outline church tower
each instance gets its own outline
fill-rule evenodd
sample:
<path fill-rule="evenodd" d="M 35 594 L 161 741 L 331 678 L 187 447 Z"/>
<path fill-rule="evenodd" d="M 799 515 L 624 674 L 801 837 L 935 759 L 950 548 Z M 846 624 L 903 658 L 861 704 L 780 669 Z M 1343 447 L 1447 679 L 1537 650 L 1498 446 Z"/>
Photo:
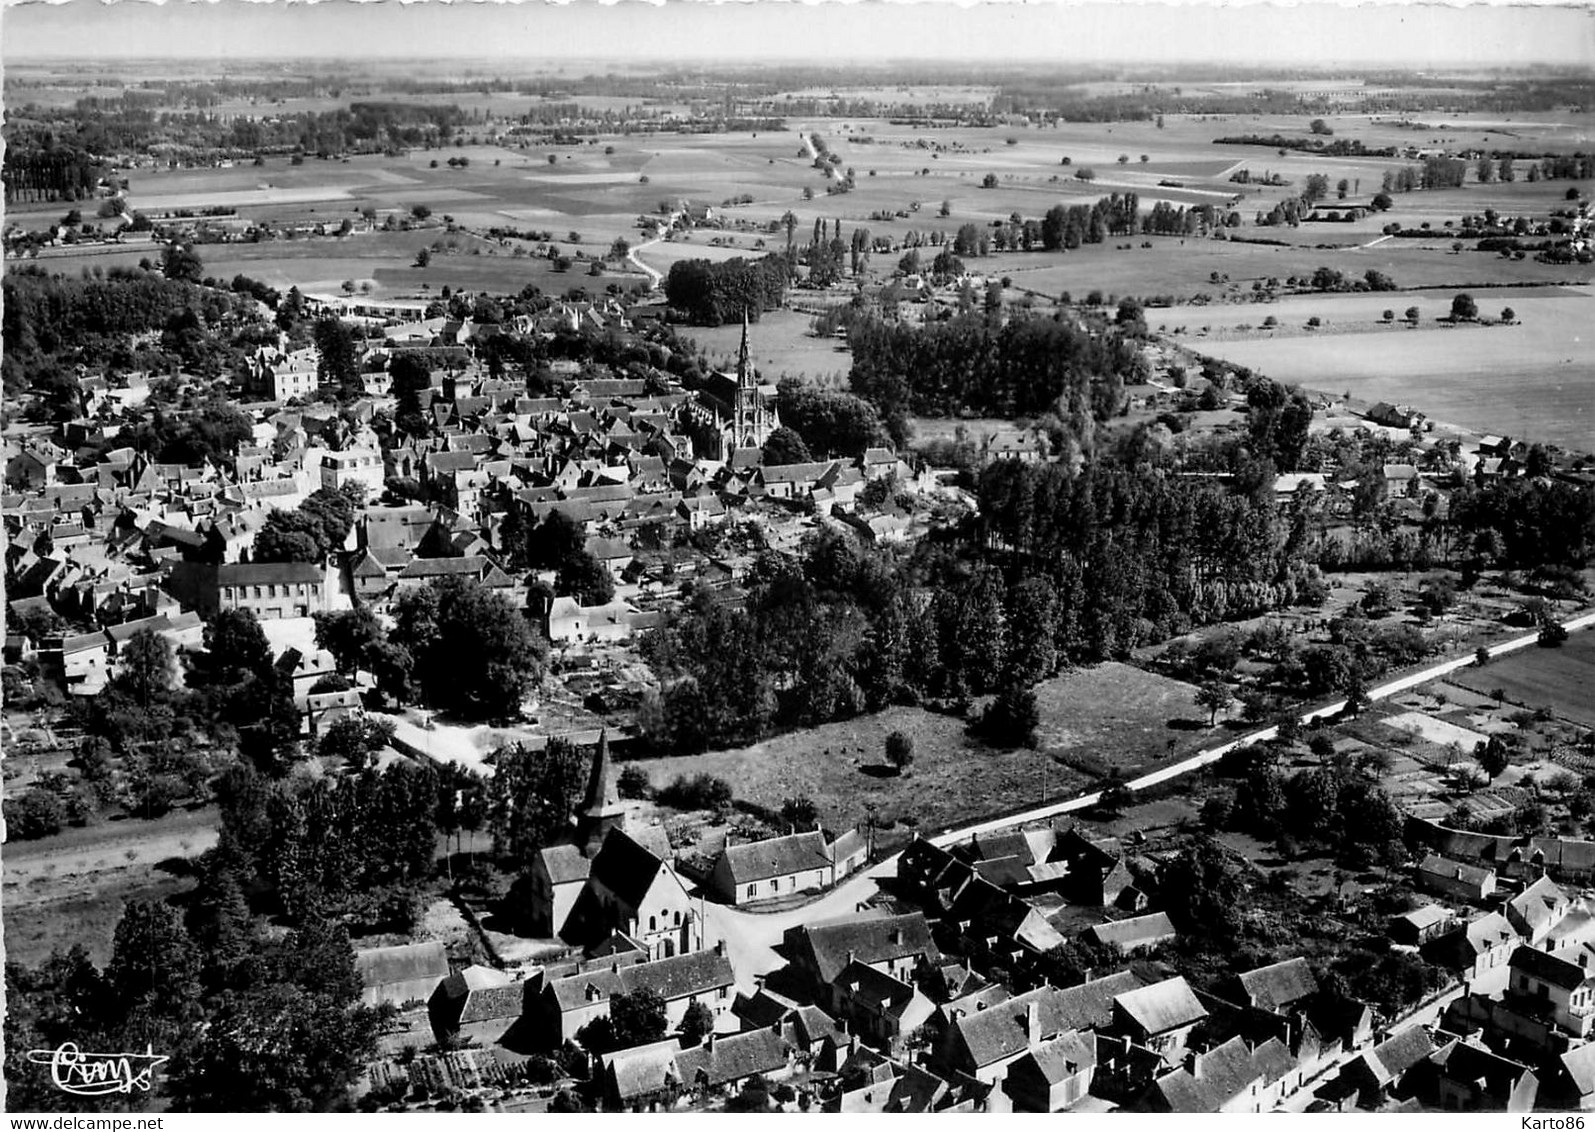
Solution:
<path fill-rule="evenodd" d="M 606 729 L 600 731 L 599 740 L 594 752 L 585 799 L 578 817 L 578 841 L 589 858 L 595 855 L 610 829 L 625 829 L 625 813 L 612 778 Z"/>
<path fill-rule="evenodd" d="M 750 355 L 748 313 L 744 307 L 741 340 L 737 365 L 733 410 L 733 447 L 762 447 L 770 435 L 780 424 L 759 383 Z"/>

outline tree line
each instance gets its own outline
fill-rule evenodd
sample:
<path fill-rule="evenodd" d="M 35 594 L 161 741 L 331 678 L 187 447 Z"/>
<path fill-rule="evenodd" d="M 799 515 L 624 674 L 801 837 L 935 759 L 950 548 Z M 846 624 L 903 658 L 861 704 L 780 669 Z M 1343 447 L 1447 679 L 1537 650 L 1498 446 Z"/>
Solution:
<path fill-rule="evenodd" d="M 673 264 L 665 280 L 665 294 L 670 306 L 687 322 L 712 326 L 739 320 L 745 312 L 750 321 L 757 321 L 764 311 L 776 309 L 781 305 L 791 277 L 791 263 L 785 254 L 773 253 L 756 260 L 737 258 L 718 263 L 700 259 L 682 260 Z"/>
<path fill-rule="evenodd" d="M 1119 410 L 1124 383 L 1140 378 L 1145 366 L 1133 341 L 1114 330 L 1093 330 L 1063 317 L 1014 318 L 999 327 L 983 316 L 965 316 L 917 328 L 864 315 L 849 321 L 849 342 L 853 357 L 851 390 L 872 403 L 897 436 L 902 418 L 913 415 L 950 416 L 966 410 L 982 416 L 1019 417 L 1057 411 L 1061 415 L 1104 420 Z"/>

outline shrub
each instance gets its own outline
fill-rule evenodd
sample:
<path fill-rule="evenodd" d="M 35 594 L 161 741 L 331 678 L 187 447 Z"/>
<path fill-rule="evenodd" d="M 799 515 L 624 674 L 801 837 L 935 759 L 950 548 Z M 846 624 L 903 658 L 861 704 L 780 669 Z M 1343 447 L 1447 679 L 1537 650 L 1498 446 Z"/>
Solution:
<path fill-rule="evenodd" d="M 632 765 L 622 768 L 617 779 L 617 791 L 623 799 L 635 799 L 646 798 L 652 789 L 650 779 L 646 772 L 637 766 Z"/>
<path fill-rule="evenodd" d="M 731 787 L 721 779 L 704 773 L 691 776 L 680 775 L 658 792 L 657 799 L 663 804 L 679 810 L 715 809 L 729 805 L 734 797 Z"/>

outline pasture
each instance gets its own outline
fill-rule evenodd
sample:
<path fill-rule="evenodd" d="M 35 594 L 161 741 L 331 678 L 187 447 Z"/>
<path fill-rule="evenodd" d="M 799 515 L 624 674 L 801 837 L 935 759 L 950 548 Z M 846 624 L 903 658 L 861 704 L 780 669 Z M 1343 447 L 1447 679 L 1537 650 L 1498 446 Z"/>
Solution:
<path fill-rule="evenodd" d="M 1483 313 L 1495 317 L 1503 305 L 1512 305 L 1521 321 L 1512 326 L 1446 325 L 1431 320 L 1449 308 L 1451 293 L 1420 297 L 1403 294 L 1345 297 L 1359 309 L 1372 297 L 1400 312 L 1415 303 L 1424 313 L 1418 329 L 1370 325 L 1345 333 L 1307 332 L 1292 318 L 1288 333 L 1190 340 L 1194 349 L 1252 368 L 1281 381 L 1372 402 L 1383 400 L 1413 404 L 1435 418 L 1475 430 L 1552 442 L 1579 451 L 1595 450 L 1595 343 L 1588 330 L 1592 294 L 1588 288 L 1559 289 L 1547 296 L 1500 297 L 1490 292 L 1474 292 Z M 1246 311 L 1254 323 L 1286 303 L 1244 308 L 1158 312 L 1154 322 Z M 1334 327 L 1337 296 L 1290 299 L 1296 314 L 1317 313 Z"/>
<path fill-rule="evenodd" d="M 871 805 L 876 808 L 879 844 L 887 846 L 980 816 L 1040 803 L 1044 797 L 1070 794 L 1086 786 L 1087 779 L 1046 755 L 1027 749 L 1004 751 L 981 747 L 967 739 L 965 720 L 912 708 L 896 708 L 781 736 L 745 748 L 638 762 L 657 789 L 680 775 L 710 774 L 729 783 L 737 797 L 777 810 L 788 797 L 812 798 L 826 828 L 843 829 L 865 822 Z M 914 762 L 904 775 L 895 774 L 884 758 L 885 738 L 897 729 L 914 739 Z"/>
<path fill-rule="evenodd" d="M 1494 660 L 1484 668 L 1468 667 L 1449 677 L 1448 682 L 1485 695 L 1502 691 L 1507 701 L 1533 709 L 1547 706 L 1555 715 L 1595 729 L 1595 634 L 1574 633 L 1561 647 L 1553 649 L 1530 647 L 1505 658 Z"/>

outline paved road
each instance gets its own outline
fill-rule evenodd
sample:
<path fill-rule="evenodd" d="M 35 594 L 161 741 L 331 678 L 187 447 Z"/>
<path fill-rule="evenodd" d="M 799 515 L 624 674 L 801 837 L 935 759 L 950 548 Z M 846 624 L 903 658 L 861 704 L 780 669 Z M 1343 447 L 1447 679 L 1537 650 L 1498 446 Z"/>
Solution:
<path fill-rule="evenodd" d="M 877 879 L 896 875 L 897 855 L 891 856 L 812 903 L 766 915 L 717 904 L 704 905 L 709 938 L 725 940 L 733 968 L 744 981 L 777 968 L 783 962 L 772 949 L 788 927 L 854 914 L 879 892 Z M 985 834 L 1086 809 L 1099 803 L 1099 791 L 1013 814 L 972 824 L 931 837 L 933 843 L 944 848 L 978 834 Z M 1126 783 L 1132 791 L 1164 783 L 1215 763 L 1233 750 L 1275 738 L 1278 726 L 1268 726 Z M 1475 663 L 1473 652 L 1407 674 L 1367 690 L 1370 701 L 1384 699 Z M 1538 635 L 1532 633 L 1489 647 L 1493 659 L 1534 645 Z M 1305 710 L 1299 718 L 1304 723 L 1336 714 L 1347 705 L 1344 699 Z M 1595 626 L 1595 611 L 1562 623 L 1571 632 Z"/>

